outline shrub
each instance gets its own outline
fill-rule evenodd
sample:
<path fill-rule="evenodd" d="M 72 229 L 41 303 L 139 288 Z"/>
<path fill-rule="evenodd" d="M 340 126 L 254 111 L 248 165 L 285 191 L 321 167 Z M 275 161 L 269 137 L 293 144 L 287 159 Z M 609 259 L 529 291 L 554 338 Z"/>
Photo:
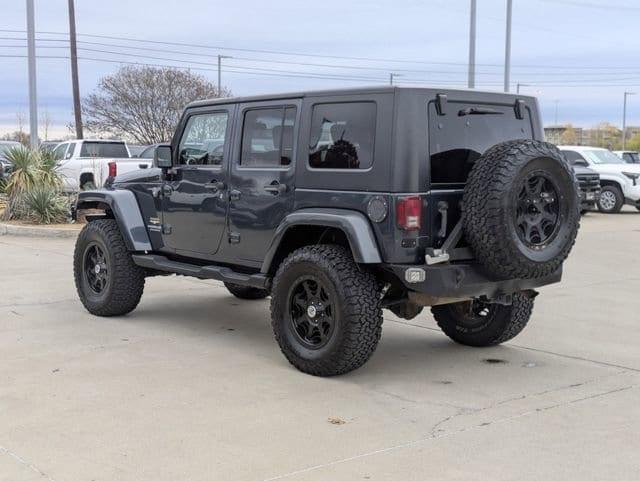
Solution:
<path fill-rule="evenodd" d="M 32 222 L 44 224 L 61 223 L 68 220 L 69 207 L 67 198 L 60 194 L 59 190 L 49 185 L 39 185 L 24 192 L 20 195 L 20 206 L 19 217 Z"/>
<path fill-rule="evenodd" d="M 57 165 L 54 156 L 49 152 L 33 150 L 21 146 L 8 150 L 4 156 L 13 164 L 13 170 L 8 179 L 4 189 L 8 198 L 8 203 L 4 213 L 4 218 L 8 220 L 23 218 L 29 210 L 23 204 L 31 192 L 37 189 L 41 197 L 46 189 L 59 196 L 62 184 L 62 178 L 56 170 Z M 54 212 L 57 207 L 53 207 Z"/>

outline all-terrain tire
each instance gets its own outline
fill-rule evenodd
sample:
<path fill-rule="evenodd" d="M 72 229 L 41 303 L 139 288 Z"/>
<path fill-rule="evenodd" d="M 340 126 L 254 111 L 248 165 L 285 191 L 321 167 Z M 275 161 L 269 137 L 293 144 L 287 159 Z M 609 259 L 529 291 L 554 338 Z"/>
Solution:
<path fill-rule="evenodd" d="M 598 210 L 603 213 L 619 213 L 624 205 L 624 196 L 621 190 L 617 186 L 613 185 L 606 185 L 602 186 L 601 193 L 599 199 L 597 203 Z M 615 202 L 611 203 L 607 203 L 603 206 L 603 201 L 608 198 L 612 198 L 611 197 L 615 197 Z"/>
<path fill-rule="evenodd" d="M 115 316 L 127 314 L 136 308 L 143 293 L 145 281 L 145 271 L 134 263 L 122 237 L 116 221 L 112 219 L 100 219 L 88 223 L 79 234 L 74 251 L 74 275 L 77 292 L 82 303 L 89 312 L 98 316 Z M 104 288 L 98 291 L 91 286 L 87 268 L 91 261 L 89 257 L 97 251 L 96 248 L 100 250 L 104 257 L 104 264 L 103 271 L 106 277 Z"/>
<path fill-rule="evenodd" d="M 343 374 L 362 366 L 373 354 L 381 336 L 382 325 L 381 288 L 373 275 L 356 264 L 347 248 L 335 245 L 315 245 L 301 248 L 290 254 L 280 265 L 274 278 L 272 290 L 271 309 L 272 325 L 275 337 L 285 357 L 300 371 L 317 376 L 331 376 Z M 305 282 L 316 282 L 316 294 L 322 286 L 326 292 L 326 303 L 330 304 L 333 321 L 332 333 L 321 347 L 315 347 L 305 342 L 300 335 L 294 322 L 294 316 L 301 314 L 294 307 L 296 289 Z"/>
<path fill-rule="evenodd" d="M 262 289 L 225 282 L 224 284 L 227 289 L 231 294 L 237 298 L 247 300 L 254 300 L 263 299 L 269 296 L 269 291 L 265 289 Z"/>
<path fill-rule="evenodd" d="M 487 150 L 475 163 L 469 175 L 463 196 L 462 215 L 464 234 L 474 253 L 489 274 L 498 278 L 538 278 L 550 275 L 559 268 L 573 247 L 579 226 L 580 210 L 579 191 L 577 181 L 569 164 L 556 147 L 548 143 L 531 140 L 515 140 L 498 144 Z M 551 216 L 552 222 L 545 219 L 539 224 L 543 229 L 530 225 L 543 216 Z M 528 202 L 535 203 L 538 210 L 527 211 Z M 546 190 L 537 191 L 539 179 Z M 529 196 L 539 196 L 531 201 Z"/>
<path fill-rule="evenodd" d="M 526 327 L 531 315 L 534 302 L 533 298 L 525 293 L 514 293 L 511 305 L 489 304 L 483 304 L 478 301 L 470 301 L 431 307 L 432 312 L 438 325 L 447 336 L 458 343 L 475 347 L 483 347 L 497 345 L 513 339 Z M 479 314 L 485 312 L 484 316 Z"/>

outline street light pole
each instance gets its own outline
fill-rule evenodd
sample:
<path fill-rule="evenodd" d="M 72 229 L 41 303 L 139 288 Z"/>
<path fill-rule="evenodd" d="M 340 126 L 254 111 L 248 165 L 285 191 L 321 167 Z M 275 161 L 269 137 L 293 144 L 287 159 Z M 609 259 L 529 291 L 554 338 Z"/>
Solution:
<path fill-rule="evenodd" d="M 218 97 L 222 97 L 221 73 L 222 59 L 232 58 L 231 56 L 223 55 L 217 55 L 218 61 Z"/>
<path fill-rule="evenodd" d="M 512 0 L 507 0 L 506 27 L 505 55 L 504 87 L 504 92 L 509 92 L 510 86 L 510 79 L 511 57 L 511 48 L 512 4 Z"/>
<path fill-rule="evenodd" d="M 468 88 L 475 88 L 475 68 L 476 46 L 476 0 L 470 0 L 470 20 L 469 43 L 469 54 L 468 77 Z"/>
<path fill-rule="evenodd" d="M 630 95 L 635 95 L 635 92 L 631 92 L 625 91 L 624 93 L 623 108 L 623 112 L 622 135 L 622 150 L 625 150 L 626 144 L 626 124 L 627 102 L 627 97 Z"/>
<path fill-rule="evenodd" d="M 34 0 L 26 0 L 27 30 L 28 54 L 28 75 L 29 97 L 30 145 L 33 149 L 38 147 L 38 129 L 37 106 L 36 71 L 35 33 L 34 6 Z"/>
<path fill-rule="evenodd" d="M 83 130 L 80 95 L 79 88 L 79 79 L 77 57 L 76 29 L 75 16 L 74 0 L 68 0 L 69 21 L 70 51 L 72 78 L 72 83 L 74 110 L 74 114 L 76 134 L 77 139 L 83 139 Z"/>

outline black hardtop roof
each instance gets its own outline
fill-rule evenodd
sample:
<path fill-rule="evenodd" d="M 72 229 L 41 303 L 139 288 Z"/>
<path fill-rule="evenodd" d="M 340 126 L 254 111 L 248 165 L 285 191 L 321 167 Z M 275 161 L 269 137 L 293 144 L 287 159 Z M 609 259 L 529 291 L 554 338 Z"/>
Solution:
<path fill-rule="evenodd" d="M 407 92 L 438 94 L 451 94 L 459 97 L 460 94 L 469 95 L 470 100 L 478 101 L 483 97 L 493 101 L 501 98 L 504 100 L 515 101 L 516 98 L 527 99 L 534 99 L 530 96 L 498 92 L 481 91 L 465 89 L 457 89 L 430 87 L 425 88 L 390 86 L 370 86 L 364 87 L 323 90 L 318 90 L 282 93 L 267 94 L 250 96 L 205 99 L 192 102 L 187 105 L 187 108 L 226 104 L 231 103 L 242 103 L 275 100 L 294 99 L 307 97 L 326 96 L 345 96 L 365 94 L 394 93 L 400 91 Z"/>

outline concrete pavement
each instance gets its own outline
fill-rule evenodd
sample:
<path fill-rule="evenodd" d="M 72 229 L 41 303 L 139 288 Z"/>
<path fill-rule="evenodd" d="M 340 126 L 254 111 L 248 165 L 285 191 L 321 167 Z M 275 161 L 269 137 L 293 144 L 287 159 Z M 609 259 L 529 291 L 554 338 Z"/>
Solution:
<path fill-rule="evenodd" d="M 482 350 L 455 345 L 440 333 L 428 312 L 407 323 L 386 312 L 383 339 L 373 359 L 358 371 L 338 378 L 324 379 L 304 375 L 289 366 L 273 340 L 268 317 L 268 301 L 241 301 L 231 297 L 220 283 L 173 277 L 149 278 L 142 302 L 134 314 L 116 319 L 89 316 L 77 299 L 72 279 L 72 240 L 0 236 L 0 481 L 102 481 L 263 480 L 330 481 L 353 480 L 640 480 L 640 214 L 633 209 L 619 215 L 587 214 L 562 284 L 542 289 L 531 323 L 521 335 L 506 345 Z"/>

